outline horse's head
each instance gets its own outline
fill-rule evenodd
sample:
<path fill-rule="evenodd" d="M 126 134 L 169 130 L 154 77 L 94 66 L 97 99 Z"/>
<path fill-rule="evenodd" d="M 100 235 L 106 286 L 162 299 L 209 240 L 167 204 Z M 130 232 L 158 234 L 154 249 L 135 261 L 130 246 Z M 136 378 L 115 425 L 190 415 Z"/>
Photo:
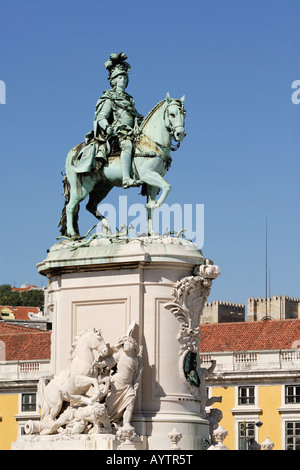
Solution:
<path fill-rule="evenodd" d="M 89 338 L 89 347 L 94 350 L 97 350 L 98 353 L 105 357 L 108 353 L 109 351 L 108 347 L 105 342 L 99 329 L 93 328 L 90 333 Z"/>
<path fill-rule="evenodd" d="M 169 93 L 167 93 L 166 98 L 166 106 L 164 116 L 166 128 L 167 128 L 175 141 L 180 142 L 183 140 L 186 135 L 185 128 L 185 114 L 184 103 L 185 95 L 180 99 L 171 99 Z"/>

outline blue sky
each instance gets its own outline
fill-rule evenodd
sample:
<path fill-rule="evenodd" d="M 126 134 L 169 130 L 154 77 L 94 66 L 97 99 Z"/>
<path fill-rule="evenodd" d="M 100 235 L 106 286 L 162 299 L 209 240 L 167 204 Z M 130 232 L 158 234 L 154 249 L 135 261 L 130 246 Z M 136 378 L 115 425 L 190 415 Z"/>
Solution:
<path fill-rule="evenodd" d="M 173 98 L 186 95 L 186 137 L 179 150 L 172 155 L 173 163 L 166 177 L 173 187 L 166 203 L 204 204 L 205 216 L 203 253 L 221 267 L 221 275 L 214 283 L 209 299 L 246 303 L 248 297 L 263 297 L 265 293 L 265 224 L 268 217 L 268 255 L 271 295 L 287 295 L 300 298 L 299 273 L 300 258 L 299 253 L 300 226 L 299 219 L 299 126 L 300 106 L 292 103 L 292 81 L 300 79 L 299 54 L 299 27 L 300 5 L 298 0 L 189 0 L 129 1 L 73 0 L 1 0 L 0 5 L 1 80 L 6 83 L 6 104 L 0 104 L 1 212 L 0 283 L 46 285 L 46 279 L 37 273 L 36 264 L 46 257 L 46 250 L 55 243 L 59 234 L 57 226 L 63 204 L 61 173 L 67 152 L 91 130 L 95 103 L 102 92 L 109 87 L 104 63 L 112 52 L 126 51 L 131 68 L 128 92 L 134 97 L 138 111 L 144 115 L 169 92 Z M 96 222 L 82 204 L 80 232 L 84 233 Z M 144 201 L 136 189 L 126 193 L 131 203 Z M 114 190 L 105 202 L 115 204 L 122 190 Z"/>

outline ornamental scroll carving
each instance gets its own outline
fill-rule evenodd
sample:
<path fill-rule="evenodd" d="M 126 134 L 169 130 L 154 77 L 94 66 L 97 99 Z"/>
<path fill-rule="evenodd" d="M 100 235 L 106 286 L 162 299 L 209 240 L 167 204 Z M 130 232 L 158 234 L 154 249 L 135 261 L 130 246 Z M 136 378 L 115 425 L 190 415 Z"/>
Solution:
<path fill-rule="evenodd" d="M 180 329 L 177 338 L 180 344 L 180 354 L 187 351 L 198 352 L 200 336 L 200 316 L 207 298 L 209 296 L 213 280 L 219 276 L 220 272 L 219 267 L 206 260 L 206 265 L 197 266 L 194 271 L 194 275 L 183 278 L 175 283 L 172 293 L 173 301 L 169 303 L 165 304 L 165 308 L 171 311 L 180 323 Z"/>
<path fill-rule="evenodd" d="M 188 276 L 181 279 L 175 283 L 172 293 L 173 301 L 165 304 L 165 308 L 171 311 L 171 312 L 180 323 L 179 331 L 177 337 L 180 344 L 179 355 L 179 368 L 181 376 L 194 397 L 201 402 L 205 402 L 203 394 L 204 383 L 201 384 L 203 373 L 200 369 L 199 344 L 200 340 L 200 317 L 205 303 L 210 293 L 213 280 L 219 276 L 220 270 L 218 266 L 212 264 L 211 260 L 206 260 L 206 264 L 202 265 L 196 267 L 192 276 Z"/>

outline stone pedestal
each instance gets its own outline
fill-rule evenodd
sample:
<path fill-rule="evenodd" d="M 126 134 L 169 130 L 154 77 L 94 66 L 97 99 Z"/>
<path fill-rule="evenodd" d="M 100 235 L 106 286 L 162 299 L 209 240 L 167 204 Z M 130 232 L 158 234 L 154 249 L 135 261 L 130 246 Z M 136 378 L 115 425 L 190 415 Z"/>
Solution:
<path fill-rule="evenodd" d="M 83 330 L 91 328 L 100 328 L 105 341 L 112 345 L 116 343 L 121 336 L 125 335 L 130 324 L 135 321 L 137 325 L 133 335 L 138 344 L 143 346 L 143 372 L 135 403 L 135 410 L 131 423 L 143 441 L 143 448 L 153 450 L 170 449 L 169 433 L 175 426 L 182 435 L 180 445 L 181 449 L 203 449 L 202 440 L 208 437 L 209 429 L 208 422 L 201 417 L 199 402 L 191 392 L 180 368 L 180 358 L 182 343 L 178 339 L 181 323 L 177 316 L 164 306 L 173 301 L 172 292 L 177 281 L 192 276 L 196 267 L 205 266 L 205 259 L 196 245 L 182 238 L 168 237 L 144 238 L 116 240 L 104 239 L 95 239 L 87 246 L 74 246 L 68 241 L 58 243 L 52 247 L 46 259 L 38 265 L 38 271 L 49 278 L 46 308 L 52 314 L 53 328 L 51 359 L 52 374 L 56 374 L 66 368 L 72 342 L 75 336 Z M 208 294 L 209 289 L 198 300 L 197 310 L 199 314 Z"/>
<path fill-rule="evenodd" d="M 116 440 L 114 434 L 108 434 L 106 435 L 79 435 L 75 436 L 53 435 L 42 436 L 38 435 L 20 436 L 17 441 L 18 442 L 12 444 L 12 450 L 90 450 L 116 450 Z"/>

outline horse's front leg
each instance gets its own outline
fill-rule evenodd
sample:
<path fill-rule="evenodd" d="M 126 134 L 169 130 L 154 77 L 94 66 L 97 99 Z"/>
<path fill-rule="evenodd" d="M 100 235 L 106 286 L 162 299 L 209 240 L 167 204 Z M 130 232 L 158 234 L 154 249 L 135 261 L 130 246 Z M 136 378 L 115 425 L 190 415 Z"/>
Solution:
<path fill-rule="evenodd" d="M 92 396 L 91 397 L 87 397 L 81 396 L 80 401 L 81 403 L 86 404 L 92 404 L 96 402 L 99 397 L 100 397 L 101 393 L 99 385 L 98 380 L 97 378 L 90 377 L 82 375 L 77 375 L 75 378 L 75 387 L 81 389 L 86 389 L 87 392 L 92 385 L 94 388 L 94 392 Z"/>
<path fill-rule="evenodd" d="M 147 203 L 145 207 L 148 209 L 154 209 L 161 206 L 165 201 L 167 197 L 171 190 L 171 184 L 170 184 L 158 173 L 152 170 L 148 171 L 143 174 L 143 182 L 144 182 L 151 186 L 162 190 L 162 193 L 158 200 L 152 200 L 152 199 Z"/>
<path fill-rule="evenodd" d="M 148 186 L 147 193 L 147 205 L 146 204 L 147 209 L 147 231 L 148 235 L 153 235 L 157 233 L 154 231 L 153 222 L 153 208 L 149 208 L 149 206 L 154 202 L 155 204 L 155 200 L 157 196 L 159 189 L 157 188 Z"/>

